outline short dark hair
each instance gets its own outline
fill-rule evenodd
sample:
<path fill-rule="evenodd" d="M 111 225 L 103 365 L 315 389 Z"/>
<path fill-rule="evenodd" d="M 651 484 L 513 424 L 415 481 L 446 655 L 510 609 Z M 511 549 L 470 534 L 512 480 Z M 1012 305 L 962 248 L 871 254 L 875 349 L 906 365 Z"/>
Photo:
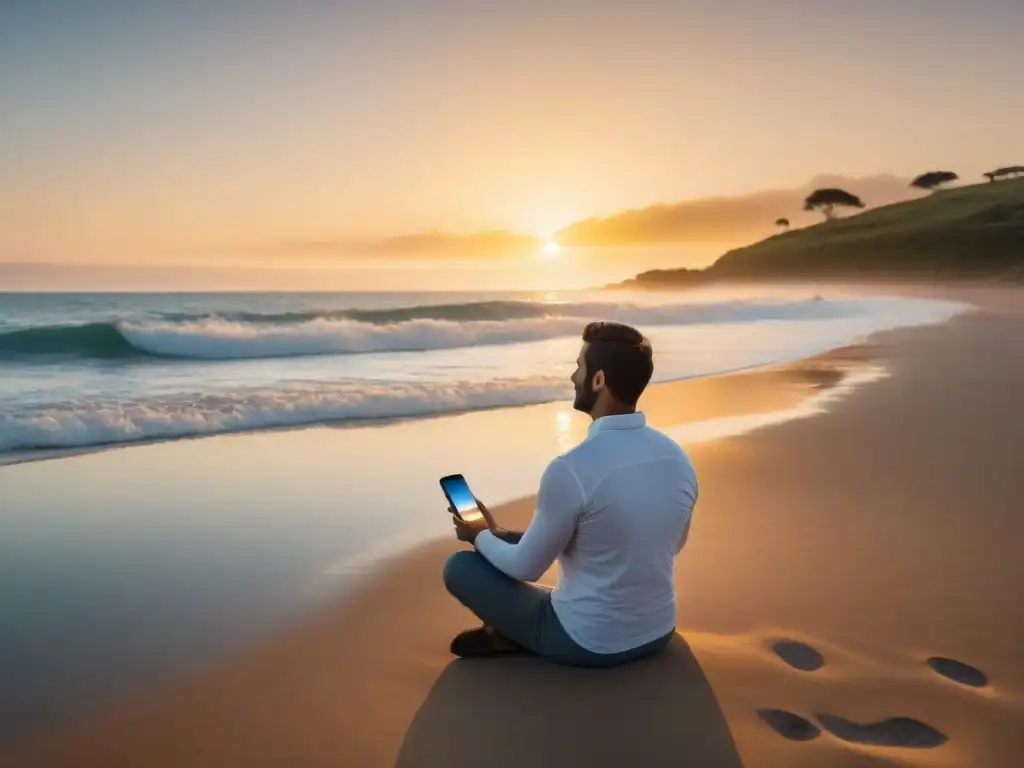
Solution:
<path fill-rule="evenodd" d="M 585 355 L 586 371 L 589 380 L 599 369 L 604 371 L 606 385 L 613 396 L 625 405 L 635 406 L 653 375 L 653 351 L 650 341 L 635 328 L 619 323 L 598 321 L 589 323 L 583 331 L 582 338 L 588 345 Z"/>

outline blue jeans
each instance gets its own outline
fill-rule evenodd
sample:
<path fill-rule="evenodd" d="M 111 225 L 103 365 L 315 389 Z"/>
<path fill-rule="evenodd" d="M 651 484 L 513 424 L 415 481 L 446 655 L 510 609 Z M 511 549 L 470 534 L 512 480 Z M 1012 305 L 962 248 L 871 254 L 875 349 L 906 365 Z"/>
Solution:
<path fill-rule="evenodd" d="M 612 654 L 598 654 L 583 648 L 568 636 L 554 611 L 549 590 L 511 578 L 497 569 L 476 551 L 460 551 L 450 557 L 444 567 L 443 576 L 447 590 L 486 624 L 534 654 L 560 664 L 585 667 L 612 667 L 652 654 L 668 645 L 674 632 L 639 647 Z"/>

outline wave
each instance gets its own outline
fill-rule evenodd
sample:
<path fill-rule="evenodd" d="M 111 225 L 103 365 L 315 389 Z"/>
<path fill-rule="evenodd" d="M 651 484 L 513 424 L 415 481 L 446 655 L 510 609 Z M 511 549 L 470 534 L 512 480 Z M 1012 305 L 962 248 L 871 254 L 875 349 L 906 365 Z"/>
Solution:
<path fill-rule="evenodd" d="M 139 354 L 139 350 L 135 349 L 114 323 L 98 322 L 79 325 L 59 325 L 28 328 L 0 333 L 0 359 L 24 356 L 47 355 L 86 357 L 109 359 L 129 357 Z"/>
<path fill-rule="evenodd" d="M 82 448 L 325 423 L 334 421 L 409 418 L 489 408 L 519 406 L 563 399 L 571 395 L 571 385 L 562 377 L 533 377 L 439 384 L 355 380 L 312 386 L 254 390 L 226 393 L 212 393 L 129 402 L 88 398 L 0 413 L 0 453 L 25 451 Z"/>
<path fill-rule="evenodd" d="M 73 374 L 45 395 L 33 389 L 26 398 L 0 396 L 0 453 L 81 448 L 351 420 L 393 419 L 564 400 L 573 395 L 561 349 L 531 349 L 518 356 L 501 349 L 471 351 L 469 365 L 443 360 L 432 368 L 422 360 L 372 361 L 367 366 L 351 365 L 342 379 L 323 382 L 293 379 L 244 384 L 232 370 L 227 377 L 169 371 L 170 378 L 156 377 L 156 388 L 145 384 L 153 372 L 141 368 L 121 386 L 109 386 L 106 375 L 92 397 L 81 394 Z M 423 348 L 579 332 L 583 318 L 568 316 L 457 323 L 425 319 L 382 325 L 350 319 L 319 319 L 293 325 L 244 323 L 210 319 L 189 322 L 99 323 L 69 327 L 38 328 L 0 333 L 0 350 L 38 349 L 43 342 L 53 354 L 79 354 L 87 346 L 93 356 L 142 356 L 142 349 L 209 357 L 297 354 L 302 350 L 363 351 L 408 347 L 411 343 Z M 630 308 L 601 314 L 637 323 L 682 325 L 665 333 L 653 383 L 714 374 L 802 358 L 856 341 L 880 330 L 943 322 L 969 308 L 956 302 L 863 300 L 765 307 L 747 304 Z M 743 315 L 764 319 L 842 318 L 838 321 L 769 327 L 739 319 Z M 716 319 L 739 324 L 686 328 L 685 317 L 691 324 Z"/>
<path fill-rule="evenodd" d="M 160 316 L 163 321 L 188 323 L 208 321 L 212 319 L 243 324 L 302 324 L 320 320 L 350 320 L 376 325 L 391 325 L 420 320 L 466 322 L 564 318 L 614 319 L 663 325 L 676 323 L 742 321 L 757 319 L 788 319 L 809 314 L 818 319 L 848 312 L 851 305 L 861 303 L 857 301 L 829 301 L 817 298 L 800 301 L 738 300 L 734 301 L 678 303 L 661 305 L 639 305 L 627 303 L 587 302 L 493 301 L 360 310 L 355 309 L 273 313 L 243 312 L 225 312 L 214 314 L 165 313 Z"/>
<path fill-rule="evenodd" d="M 587 321 L 601 319 L 643 326 L 663 326 L 779 320 L 817 320 L 858 315 L 868 311 L 863 301 L 814 300 L 795 302 L 744 301 L 643 306 L 603 303 L 484 302 L 458 305 L 433 305 L 396 309 L 299 313 L 212 315 L 167 314 L 150 320 L 116 320 L 75 325 L 51 325 L 0 332 L 0 360 L 18 357 L 72 357 L 111 360 L 145 357 L 214 360 L 432 350 L 542 340 L 579 334 Z"/>
<path fill-rule="evenodd" d="M 556 316 L 563 314 L 563 308 L 576 308 L 587 305 L 573 304 L 545 303 L 521 300 L 517 301 L 493 301 L 451 304 L 422 305 L 384 309 L 355 309 L 264 313 L 247 311 L 218 313 L 216 317 L 228 321 L 258 324 L 270 323 L 281 324 L 298 324 L 320 319 L 335 320 L 347 319 L 376 324 L 389 324 L 421 319 L 464 321 L 490 320 L 495 321 L 535 317 Z M 190 313 L 162 313 L 161 318 L 175 322 L 188 322 L 208 319 L 211 315 Z"/>

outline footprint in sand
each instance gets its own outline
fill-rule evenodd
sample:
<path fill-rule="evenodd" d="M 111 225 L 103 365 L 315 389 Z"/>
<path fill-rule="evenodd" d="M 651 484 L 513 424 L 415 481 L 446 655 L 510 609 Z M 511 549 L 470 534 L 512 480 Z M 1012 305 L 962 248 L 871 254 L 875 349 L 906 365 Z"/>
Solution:
<path fill-rule="evenodd" d="M 873 723 L 863 724 L 831 714 L 816 714 L 816 718 L 824 730 L 844 741 L 865 745 L 910 748 L 933 748 L 944 744 L 948 739 L 943 733 L 920 721 L 907 717 L 896 717 Z M 819 736 L 822 729 L 808 720 L 788 711 L 773 709 L 761 709 L 756 712 L 765 723 L 782 736 L 793 741 L 809 741 Z M 824 657 L 813 646 L 794 640 L 779 640 L 771 646 L 773 652 L 793 668 L 809 672 L 819 670 L 824 664 Z M 981 671 L 955 660 L 933 656 L 926 661 L 936 672 L 963 684 L 977 687 L 987 684 L 987 678 Z"/>
<path fill-rule="evenodd" d="M 930 657 L 925 661 L 934 671 L 941 675 L 961 684 L 973 687 L 985 687 L 988 683 L 988 679 L 985 673 L 974 667 L 954 659 L 942 657 Z"/>
<path fill-rule="evenodd" d="M 819 714 L 815 716 L 826 731 L 845 741 L 864 745 L 912 748 L 930 748 L 940 746 L 948 740 L 946 736 L 934 728 L 913 718 L 897 717 L 874 723 L 862 724 L 835 715 Z"/>
<path fill-rule="evenodd" d="M 808 741 L 820 736 L 820 729 L 813 723 L 797 715 L 784 710 L 770 709 L 761 709 L 756 712 L 760 718 L 775 731 L 785 738 L 795 741 Z"/>
<path fill-rule="evenodd" d="M 802 671 L 814 671 L 820 669 L 824 663 L 824 658 L 816 649 L 804 643 L 791 640 L 781 640 L 772 645 L 772 649 L 781 659 L 791 666 Z"/>

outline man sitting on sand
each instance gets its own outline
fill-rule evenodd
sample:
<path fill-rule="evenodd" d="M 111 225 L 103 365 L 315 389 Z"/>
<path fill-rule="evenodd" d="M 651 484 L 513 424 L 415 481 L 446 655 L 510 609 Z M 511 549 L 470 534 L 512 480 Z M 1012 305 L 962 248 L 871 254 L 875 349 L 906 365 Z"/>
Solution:
<path fill-rule="evenodd" d="M 460 633 L 451 644 L 452 653 L 464 657 L 528 651 L 561 664 L 598 667 L 615 666 L 664 649 L 674 634 L 676 615 L 674 558 L 686 542 L 697 494 L 696 474 L 688 456 L 674 440 L 649 426 L 635 405 L 654 373 L 651 343 L 634 328 L 614 323 L 590 323 L 583 332 L 583 343 L 572 378 L 575 388 L 574 408 L 590 415 L 593 421 L 584 442 L 551 462 L 542 476 L 533 520 L 524 534 L 500 529 L 482 503 L 483 520 L 466 524 L 452 511 L 458 539 L 474 545 L 475 550 L 452 554 L 443 571 L 447 590 L 482 620 L 484 626 Z M 539 579 L 557 559 L 560 567 L 559 584 L 552 592 L 530 583 Z"/>

